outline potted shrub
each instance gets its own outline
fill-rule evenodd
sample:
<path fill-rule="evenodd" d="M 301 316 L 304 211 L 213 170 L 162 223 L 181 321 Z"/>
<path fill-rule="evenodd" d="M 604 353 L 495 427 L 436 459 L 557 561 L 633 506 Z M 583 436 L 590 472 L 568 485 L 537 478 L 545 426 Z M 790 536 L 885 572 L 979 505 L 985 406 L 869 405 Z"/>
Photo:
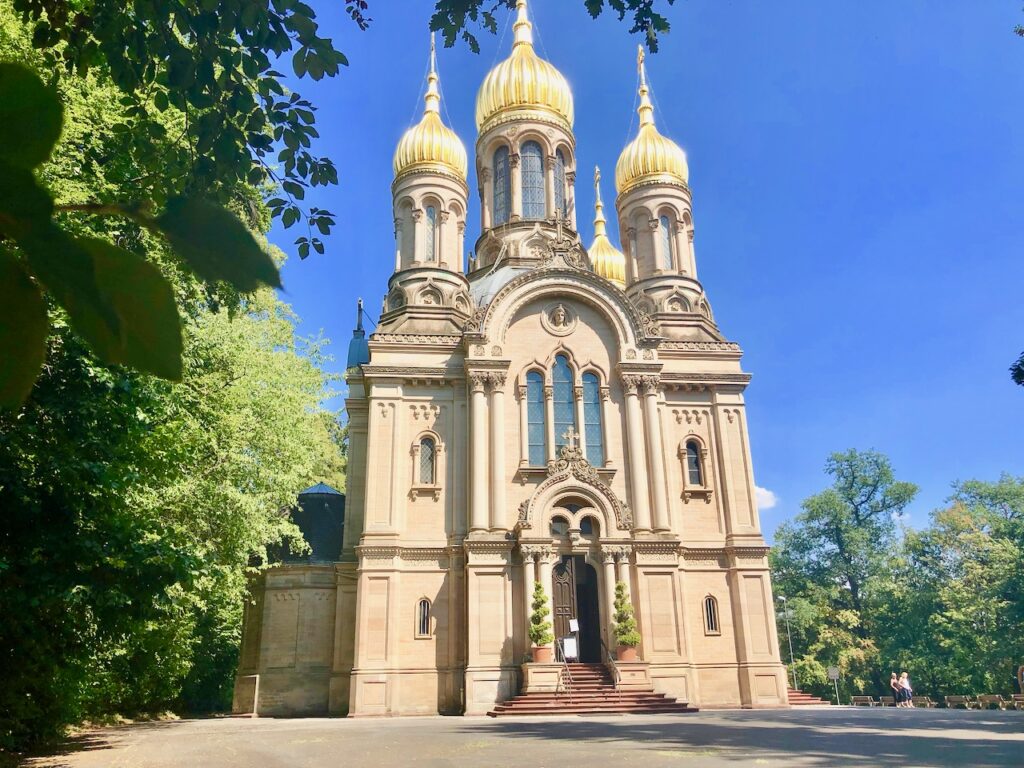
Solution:
<path fill-rule="evenodd" d="M 541 582 L 535 580 L 532 599 L 532 612 L 530 617 L 529 636 L 532 643 L 532 658 L 535 663 L 552 662 L 553 652 L 550 645 L 553 641 L 552 626 L 548 619 L 550 612 L 548 608 L 548 601 Z"/>
<path fill-rule="evenodd" d="M 641 641 L 626 584 L 620 581 L 616 583 L 615 592 L 614 614 L 615 626 L 614 632 L 617 643 L 617 659 L 623 661 L 637 661 L 637 655 L 636 648 Z"/>

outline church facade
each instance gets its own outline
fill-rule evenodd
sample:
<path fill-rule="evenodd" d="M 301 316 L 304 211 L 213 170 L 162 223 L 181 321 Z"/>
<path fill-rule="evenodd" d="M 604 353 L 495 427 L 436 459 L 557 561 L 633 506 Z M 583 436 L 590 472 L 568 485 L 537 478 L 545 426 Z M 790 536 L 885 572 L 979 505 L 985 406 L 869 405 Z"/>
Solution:
<path fill-rule="evenodd" d="M 476 100 L 475 176 L 481 211 L 480 235 L 464 268 L 469 159 L 461 140 L 440 120 L 438 75 L 432 50 L 424 117 L 402 137 L 394 157 L 395 266 L 378 326 L 367 342 L 358 337 L 348 372 L 349 468 L 342 549 L 334 562 L 269 570 L 247 615 L 235 709 L 274 714 L 325 712 L 350 715 L 481 714 L 520 691 L 531 651 L 528 632 L 531 592 L 538 581 L 553 602 L 555 636 L 564 637 L 575 618 L 580 660 L 614 664 L 613 603 L 616 582 L 626 583 L 642 636 L 638 654 L 655 689 L 700 707 L 786 707 L 786 675 L 780 659 L 765 541 L 759 528 L 743 394 L 748 382 L 738 345 L 722 337 L 697 272 L 687 161 L 682 149 L 658 131 L 641 56 L 638 133 L 622 152 L 615 169 L 615 213 L 624 248 L 615 248 L 608 236 L 598 173 L 593 243 L 583 246 L 573 197 L 577 176 L 572 93 L 563 75 L 535 53 L 525 0 L 519 0 L 511 55 L 486 76 Z"/>

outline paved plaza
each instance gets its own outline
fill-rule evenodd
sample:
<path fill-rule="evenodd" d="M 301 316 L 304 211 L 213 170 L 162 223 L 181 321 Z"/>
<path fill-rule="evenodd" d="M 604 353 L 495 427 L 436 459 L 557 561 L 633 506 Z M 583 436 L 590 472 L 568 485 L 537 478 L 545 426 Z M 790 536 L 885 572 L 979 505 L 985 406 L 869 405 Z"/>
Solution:
<path fill-rule="evenodd" d="M 26 761 L 31 768 L 306 768 L 368 766 L 395 768 L 410 766 L 485 766 L 489 768 L 640 766 L 644 768 L 726 766 L 1008 766 L 1024 766 L 1024 712 L 814 708 L 782 711 L 706 711 L 689 715 L 490 719 L 449 717 L 378 719 L 208 719 L 143 724 L 100 730 L 81 736 L 58 755 Z"/>

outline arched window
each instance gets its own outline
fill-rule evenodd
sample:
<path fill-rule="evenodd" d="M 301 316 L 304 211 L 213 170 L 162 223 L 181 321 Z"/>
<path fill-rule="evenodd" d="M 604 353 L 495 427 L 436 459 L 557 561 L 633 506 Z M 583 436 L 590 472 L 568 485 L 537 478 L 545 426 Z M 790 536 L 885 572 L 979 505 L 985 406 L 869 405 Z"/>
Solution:
<path fill-rule="evenodd" d="M 662 247 L 663 269 L 668 270 L 674 269 L 671 229 L 668 216 L 662 215 L 659 219 L 659 229 Z"/>
<path fill-rule="evenodd" d="M 599 381 L 596 374 L 589 372 L 582 376 L 585 432 L 586 440 L 585 453 L 587 461 L 595 467 L 603 467 L 605 459 L 604 455 L 601 407 Z"/>
<path fill-rule="evenodd" d="M 565 158 L 562 151 L 558 150 L 555 155 L 554 174 L 554 199 L 556 211 L 563 216 L 567 216 L 568 211 L 567 207 L 565 165 Z"/>
<path fill-rule="evenodd" d="M 531 141 L 523 144 L 521 152 L 522 210 L 523 218 L 529 220 L 539 220 L 545 218 L 546 214 L 545 184 L 543 162 L 543 154 L 541 146 L 536 142 Z"/>
<path fill-rule="evenodd" d="M 509 219 L 510 212 L 511 182 L 509 167 L 509 151 L 507 147 L 503 146 L 497 149 L 494 155 L 493 182 L 493 221 L 495 225 L 506 223 Z"/>
<path fill-rule="evenodd" d="M 435 442 L 432 438 L 426 437 L 420 440 L 419 449 L 419 482 L 423 485 L 434 485 L 436 473 L 435 471 L 436 463 L 436 446 Z"/>
<path fill-rule="evenodd" d="M 424 261 L 435 261 L 436 224 L 437 216 L 435 206 L 427 206 L 425 214 L 424 251 Z"/>
<path fill-rule="evenodd" d="M 564 355 L 557 355 L 555 360 L 552 372 L 555 445 L 557 450 L 568 443 L 564 434 L 571 428 L 576 432 L 574 388 L 573 375 L 567 359 Z"/>
<path fill-rule="evenodd" d="M 569 528 L 569 523 L 567 519 L 561 516 L 554 516 L 551 521 L 550 526 L 550 532 L 552 536 L 563 536 L 568 534 Z"/>
<path fill-rule="evenodd" d="M 429 637 L 431 634 L 430 618 L 431 606 L 430 602 L 427 598 L 423 598 L 418 601 L 417 607 L 416 626 L 416 637 Z"/>
<path fill-rule="evenodd" d="M 527 375 L 527 413 L 528 435 L 528 457 L 530 466 L 542 466 L 546 463 L 547 455 L 545 418 L 544 389 L 543 375 L 537 371 L 530 371 Z"/>
<path fill-rule="evenodd" d="M 699 445 L 696 441 L 690 440 L 686 444 L 687 484 L 694 487 L 704 487 L 703 469 L 701 459 L 701 450 Z"/>
<path fill-rule="evenodd" d="M 706 634 L 720 634 L 720 630 L 717 600 L 713 596 L 709 595 L 704 598 L 703 610 Z"/>

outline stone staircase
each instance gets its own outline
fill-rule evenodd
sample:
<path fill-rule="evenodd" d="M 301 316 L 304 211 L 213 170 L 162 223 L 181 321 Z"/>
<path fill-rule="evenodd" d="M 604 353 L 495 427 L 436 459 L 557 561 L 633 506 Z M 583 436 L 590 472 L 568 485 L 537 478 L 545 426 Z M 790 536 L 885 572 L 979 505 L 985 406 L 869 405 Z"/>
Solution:
<path fill-rule="evenodd" d="M 493 717 L 516 715 L 607 714 L 660 714 L 697 712 L 696 709 L 663 694 L 650 691 L 617 691 L 610 670 L 602 664 L 572 663 L 567 665 L 570 681 L 567 686 L 564 672 L 562 689 L 557 692 L 537 692 L 519 695 L 495 707 L 487 715 Z"/>
<path fill-rule="evenodd" d="M 829 706 L 831 702 L 792 688 L 788 688 L 788 703 L 792 706 Z"/>

